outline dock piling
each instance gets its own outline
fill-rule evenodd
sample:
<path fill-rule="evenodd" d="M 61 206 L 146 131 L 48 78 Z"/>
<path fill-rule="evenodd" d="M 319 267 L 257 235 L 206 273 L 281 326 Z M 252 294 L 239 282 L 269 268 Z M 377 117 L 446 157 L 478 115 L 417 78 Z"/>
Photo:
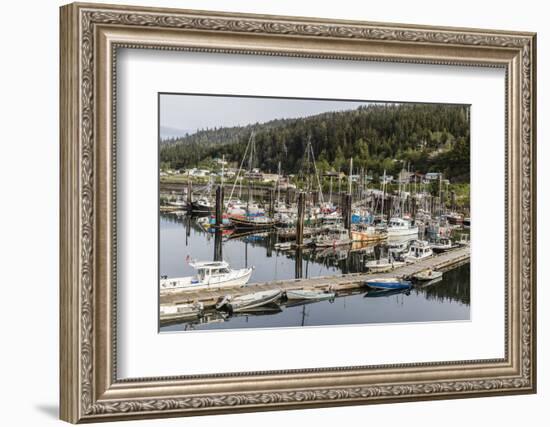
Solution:
<path fill-rule="evenodd" d="M 216 228 L 220 228 L 223 224 L 223 207 L 224 191 L 222 186 L 218 186 L 216 189 L 215 213 L 215 224 Z"/>
<path fill-rule="evenodd" d="M 344 226 L 348 231 L 351 237 L 352 212 L 352 197 L 351 193 L 349 193 L 344 196 Z"/>
<path fill-rule="evenodd" d="M 270 218 L 273 218 L 274 216 L 275 211 L 274 207 L 275 195 L 275 191 L 274 189 L 270 189 L 269 192 L 269 203 L 268 214 Z"/>
<path fill-rule="evenodd" d="M 305 207 L 306 195 L 303 191 L 298 194 L 298 215 L 296 227 L 296 246 L 299 247 L 303 246 L 304 234 Z"/>

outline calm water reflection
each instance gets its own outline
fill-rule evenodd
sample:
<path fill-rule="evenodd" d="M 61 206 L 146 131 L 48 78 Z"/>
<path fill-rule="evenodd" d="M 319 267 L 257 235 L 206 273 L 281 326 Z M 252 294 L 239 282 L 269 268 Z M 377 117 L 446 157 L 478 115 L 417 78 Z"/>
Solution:
<path fill-rule="evenodd" d="M 456 320 L 470 320 L 470 264 L 445 273 L 441 282 L 432 285 L 413 289 L 408 293 L 379 294 L 362 292 L 339 297 L 332 301 L 324 301 L 306 304 L 263 307 L 254 313 L 230 315 L 217 312 L 208 313 L 201 319 L 190 319 L 186 322 L 162 326 L 160 331 L 171 331 L 197 329 L 223 329 L 269 327 L 308 326 L 351 324 Z M 333 275 L 365 271 L 364 261 L 380 256 L 385 250 L 384 246 L 354 247 L 343 250 L 305 251 L 302 255 L 302 261 L 297 263 L 295 253 L 278 251 L 273 248 L 277 238 L 273 232 L 239 237 L 225 236 L 222 242 L 222 257 L 234 268 L 255 266 L 251 282 L 296 278 L 296 273 L 306 277 Z M 196 271 L 188 265 L 191 260 L 210 260 L 214 258 L 215 244 L 214 235 L 203 231 L 192 217 L 187 216 L 163 215 L 160 219 L 160 274 L 172 277 L 193 275 Z"/>

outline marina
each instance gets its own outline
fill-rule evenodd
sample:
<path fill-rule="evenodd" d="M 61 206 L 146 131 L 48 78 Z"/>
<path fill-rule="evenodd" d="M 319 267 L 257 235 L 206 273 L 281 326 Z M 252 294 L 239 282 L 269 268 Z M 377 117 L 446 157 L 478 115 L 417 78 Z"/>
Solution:
<path fill-rule="evenodd" d="M 159 237 L 160 253 L 159 278 L 160 328 L 225 328 L 238 322 L 237 317 L 265 318 L 257 323 L 270 327 L 269 319 L 280 325 L 290 307 L 307 306 L 311 310 L 362 296 L 368 300 L 383 301 L 383 297 L 421 295 L 420 289 L 457 286 L 469 292 L 470 224 L 467 109 L 459 107 L 365 105 L 336 114 L 330 113 L 231 128 L 208 128 L 161 146 L 161 164 L 159 176 Z M 424 306 L 430 302 L 417 300 L 423 307 L 409 313 L 409 322 L 429 318 L 435 321 L 454 319 L 455 302 L 450 302 L 449 314 Z M 387 123 L 397 118 L 423 135 L 413 134 L 414 145 Z M 365 313 L 355 312 L 351 323 L 384 321 L 385 316 L 365 318 Z M 386 135 L 378 146 L 367 141 L 379 138 L 371 131 L 375 122 L 379 133 Z M 345 153 L 329 141 L 339 137 L 346 148 Z M 454 271 L 461 271 L 458 283 L 450 281 Z M 460 160 L 452 165 L 444 162 L 449 156 Z M 467 321 L 470 312 L 467 306 L 460 318 Z M 448 131 L 450 127 L 461 136 L 457 139 Z"/>
<path fill-rule="evenodd" d="M 224 258 L 231 261 L 231 265 L 252 268 L 252 280 L 244 286 L 212 287 L 193 290 L 160 290 L 160 330 L 187 329 L 212 329 L 225 328 L 246 316 L 253 316 L 256 322 L 263 324 L 269 319 L 259 320 L 260 316 L 277 317 L 286 317 L 289 307 L 307 306 L 309 310 L 318 305 L 333 307 L 334 302 L 362 297 L 379 299 L 404 294 L 370 288 L 364 284 L 367 280 L 395 278 L 412 281 L 414 285 L 409 292 L 415 293 L 429 284 L 429 280 L 415 281 L 415 275 L 435 271 L 448 275 L 461 270 L 461 281 L 452 285 L 469 290 L 469 271 L 470 249 L 468 244 L 410 264 L 401 263 L 395 268 L 386 272 L 371 272 L 367 266 L 369 259 L 385 252 L 381 244 L 326 248 L 321 251 L 314 248 L 276 250 L 276 232 L 267 233 L 251 233 L 224 239 Z M 211 257 L 216 249 L 216 234 L 206 232 L 197 225 L 195 217 L 163 214 L 161 218 L 161 246 L 170 246 L 172 254 L 177 255 L 175 260 L 167 260 L 161 269 L 172 272 L 175 277 L 196 271 L 190 264 L 188 249 L 201 258 Z M 278 295 L 272 302 L 235 310 L 217 308 L 223 300 L 241 298 L 263 292 L 274 292 Z M 421 319 L 427 315 L 423 309 L 413 315 Z M 363 318 L 363 313 L 356 313 L 355 321 L 347 320 L 353 324 Z M 456 305 L 456 301 L 449 300 L 446 304 Z M 442 284 L 432 283 L 432 287 Z M 470 316 L 465 314 L 463 321 Z M 421 298 L 422 292 L 415 297 Z M 377 321 L 383 321 L 383 316 Z"/>

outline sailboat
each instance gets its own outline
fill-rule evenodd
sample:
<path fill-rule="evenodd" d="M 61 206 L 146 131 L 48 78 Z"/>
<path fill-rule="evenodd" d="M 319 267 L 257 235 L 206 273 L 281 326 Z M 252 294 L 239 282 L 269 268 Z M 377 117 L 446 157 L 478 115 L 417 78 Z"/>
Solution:
<path fill-rule="evenodd" d="M 249 190 L 249 197 L 246 203 L 234 203 L 230 208 L 228 205 L 228 216 L 235 228 L 248 229 L 262 229 L 274 227 L 277 221 L 265 215 L 265 211 L 253 202 L 251 193 Z M 249 139 L 240 167 L 237 173 L 233 187 L 230 196 L 231 201 L 236 184 L 239 180 L 248 151 L 248 173 L 252 174 L 254 163 L 254 159 L 256 152 L 254 136 L 254 132 L 252 132 Z"/>

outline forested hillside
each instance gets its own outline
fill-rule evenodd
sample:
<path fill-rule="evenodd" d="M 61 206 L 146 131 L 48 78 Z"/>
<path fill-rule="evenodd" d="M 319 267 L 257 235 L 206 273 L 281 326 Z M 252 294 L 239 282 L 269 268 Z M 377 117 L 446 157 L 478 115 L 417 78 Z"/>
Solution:
<path fill-rule="evenodd" d="M 422 172 L 441 171 L 454 182 L 469 182 L 470 150 L 469 107 L 463 106 L 424 104 L 375 104 L 344 112 L 331 112 L 299 119 L 276 120 L 247 126 L 204 130 L 182 138 L 163 141 L 160 153 L 162 166 L 176 169 L 208 164 L 212 159 L 224 155 L 229 162 L 241 162 L 251 130 L 255 131 L 256 153 L 255 166 L 265 171 L 276 171 L 279 160 L 285 173 L 296 173 L 301 169 L 307 141 L 310 137 L 319 170 L 346 170 L 350 157 L 354 158 L 354 167 L 363 168 L 377 177 L 385 169 L 388 174 L 396 174 L 405 164 L 410 162 L 411 170 Z"/>

